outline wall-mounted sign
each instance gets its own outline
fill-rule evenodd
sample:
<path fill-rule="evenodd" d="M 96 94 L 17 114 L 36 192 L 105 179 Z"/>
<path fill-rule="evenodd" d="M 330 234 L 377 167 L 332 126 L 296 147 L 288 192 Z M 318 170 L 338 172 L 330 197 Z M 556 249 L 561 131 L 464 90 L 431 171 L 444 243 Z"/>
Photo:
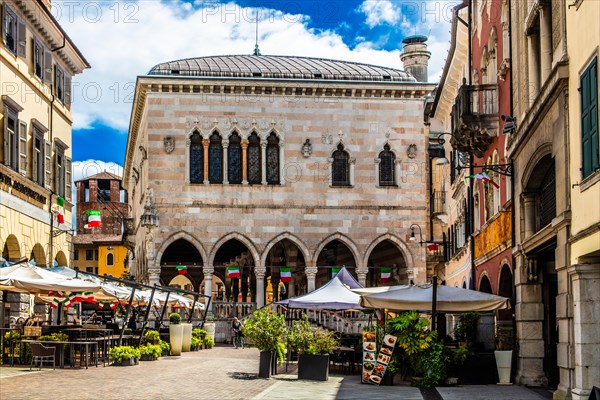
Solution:
<path fill-rule="evenodd" d="M 46 204 L 47 199 L 46 195 L 39 192 L 20 181 L 16 180 L 0 171 L 0 187 L 3 187 L 3 189 L 12 194 L 27 201 L 32 201 L 36 203 L 41 204 L 42 206 Z"/>

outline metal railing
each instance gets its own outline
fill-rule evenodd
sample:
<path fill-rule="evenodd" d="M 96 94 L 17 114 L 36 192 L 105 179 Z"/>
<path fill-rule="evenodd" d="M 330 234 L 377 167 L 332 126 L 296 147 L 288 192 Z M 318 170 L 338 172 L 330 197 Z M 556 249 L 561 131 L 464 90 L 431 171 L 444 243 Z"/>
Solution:
<path fill-rule="evenodd" d="M 454 129 L 458 128 L 460 120 L 467 116 L 498 115 L 498 88 L 497 84 L 491 84 L 471 85 L 463 84 L 459 90 L 452 109 L 452 120 Z"/>
<path fill-rule="evenodd" d="M 236 302 L 214 301 L 213 304 L 213 313 L 216 318 L 228 318 L 236 316 L 239 318 L 243 318 L 249 315 L 254 312 L 257 308 L 257 304 L 254 302 Z"/>

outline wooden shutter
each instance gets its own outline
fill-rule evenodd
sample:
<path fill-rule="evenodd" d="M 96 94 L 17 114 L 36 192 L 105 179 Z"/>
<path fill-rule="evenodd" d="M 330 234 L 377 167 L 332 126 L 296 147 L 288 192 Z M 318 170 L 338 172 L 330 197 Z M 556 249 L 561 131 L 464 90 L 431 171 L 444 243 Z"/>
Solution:
<path fill-rule="evenodd" d="M 582 177 L 585 178 L 594 172 L 600 165 L 599 142 L 598 115 L 598 89 L 597 78 L 598 74 L 597 65 L 597 59 L 595 59 L 581 76 L 580 81 L 581 111 L 582 157 Z"/>
<path fill-rule="evenodd" d="M 44 157 L 45 163 L 44 167 L 45 173 L 45 177 L 44 182 L 47 189 L 52 189 L 52 146 L 50 141 L 44 141 Z"/>
<path fill-rule="evenodd" d="M 52 53 L 46 49 L 44 47 L 44 62 L 42 67 L 43 69 L 43 78 L 44 82 L 51 84 L 52 84 L 52 75 L 53 71 L 52 60 Z"/>
<path fill-rule="evenodd" d="M 0 4 L 0 19 L 1 17 L 0 24 L 0 34 L 2 38 L 2 42 L 5 47 L 6 45 L 5 38 L 4 31 L 5 33 L 4 27 L 4 23 L 5 19 L 6 7 L 5 8 L 4 4 Z"/>
<path fill-rule="evenodd" d="M 9 144 L 8 121 L 8 114 L 6 111 L 6 107 L 5 110 L 3 120 L 3 161 L 5 165 L 9 165 L 10 163 L 10 159 L 9 155 L 10 153 Z"/>
<path fill-rule="evenodd" d="M 57 195 L 61 196 L 60 187 L 60 170 L 58 160 L 58 153 L 59 149 L 57 147 L 53 158 L 54 169 L 53 176 L 53 182 L 52 189 Z"/>
<path fill-rule="evenodd" d="M 20 120 L 18 122 L 18 133 L 19 141 L 18 145 L 19 163 L 19 171 L 22 175 L 27 176 L 27 125 L 24 121 Z"/>
<path fill-rule="evenodd" d="M 68 107 L 72 106 L 71 105 L 72 100 L 71 98 L 72 90 L 71 85 L 72 87 L 72 80 L 71 76 L 66 73 L 64 75 L 64 83 L 63 87 L 64 97 L 64 105 Z"/>
<path fill-rule="evenodd" d="M 20 18 L 17 23 L 17 31 L 16 44 L 17 54 L 19 57 L 26 58 L 26 26 L 24 22 Z"/>
<path fill-rule="evenodd" d="M 65 199 L 70 202 L 72 201 L 72 181 L 71 183 L 72 175 L 72 163 L 71 158 L 67 157 L 64 157 L 64 164 L 65 180 L 64 178 L 65 186 Z"/>
<path fill-rule="evenodd" d="M 34 129 L 31 142 L 31 153 L 32 162 L 30 163 L 31 167 L 31 172 L 30 174 L 31 178 L 34 182 L 39 183 L 38 176 L 38 154 L 37 154 L 35 145 L 36 141 L 36 134 Z M 42 143 L 42 147 L 41 151 L 43 151 L 43 140 Z"/>

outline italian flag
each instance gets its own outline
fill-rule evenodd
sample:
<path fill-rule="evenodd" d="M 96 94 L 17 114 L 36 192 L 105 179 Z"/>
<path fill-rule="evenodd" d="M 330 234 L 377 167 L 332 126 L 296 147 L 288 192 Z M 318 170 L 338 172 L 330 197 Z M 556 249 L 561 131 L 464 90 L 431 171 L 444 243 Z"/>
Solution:
<path fill-rule="evenodd" d="M 339 267 L 332 267 L 332 278 L 334 277 L 340 272 L 341 268 Z"/>
<path fill-rule="evenodd" d="M 465 177 L 465 181 L 467 179 L 477 179 L 485 181 L 491 183 L 495 188 L 499 189 L 500 187 L 485 171 L 484 172 L 475 174 Z"/>
<path fill-rule="evenodd" d="M 183 275 L 187 274 L 188 267 L 183 265 L 178 265 L 177 264 L 176 269 L 179 275 Z"/>
<path fill-rule="evenodd" d="M 57 214 L 58 225 L 59 224 L 63 224 L 64 222 L 64 198 L 60 196 L 59 195 L 56 199 L 56 203 L 58 207 Z"/>
<path fill-rule="evenodd" d="M 116 301 L 110 302 L 102 302 L 98 303 L 98 308 L 100 309 L 104 309 L 104 307 L 107 307 L 111 309 L 111 310 L 115 309 L 119 302 L 115 300 Z"/>
<path fill-rule="evenodd" d="M 87 229 L 95 227 L 102 227 L 100 211 L 98 210 L 88 210 L 86 212 L 88 216 L 88 222 L 85 226 Z"/>
<path fill-rule="evenodd" d="M 238 266 L 231 266 L 227 267 L 227 273 L 229 278 L 239 278 L 240 276 L 240 270 Z"/>
<path fill-rule="evenodd" d="M 290 267 L 281 267 L 280 270 L 280 274 L 281 282 L 291 282 L 292 278 L 291 269 Z"/>
<path fill-rule="evenodd" d="M 383 284 L 384 283 L 391 281 L 392 269 L 393 268 L 387 267 L 384 267 L 380 268 L 381 275 L 380 280 Z"/>

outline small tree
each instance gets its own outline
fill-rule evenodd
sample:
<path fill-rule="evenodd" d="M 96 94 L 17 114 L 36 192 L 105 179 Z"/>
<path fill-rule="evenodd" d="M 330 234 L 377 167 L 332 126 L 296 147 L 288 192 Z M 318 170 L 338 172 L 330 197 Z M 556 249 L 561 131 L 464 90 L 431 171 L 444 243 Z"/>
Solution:
<path fill-rule="evenodd" d="M 278 343 L 282 341 L 286 329 L 284 316 L 273 313 L 268 310 L 263 309 L 254 312 L 252 318 L 246 320 L 242 328 L 244 336 L 261 351 L 267 351 L 276 352 L 278 347 Z"/>

